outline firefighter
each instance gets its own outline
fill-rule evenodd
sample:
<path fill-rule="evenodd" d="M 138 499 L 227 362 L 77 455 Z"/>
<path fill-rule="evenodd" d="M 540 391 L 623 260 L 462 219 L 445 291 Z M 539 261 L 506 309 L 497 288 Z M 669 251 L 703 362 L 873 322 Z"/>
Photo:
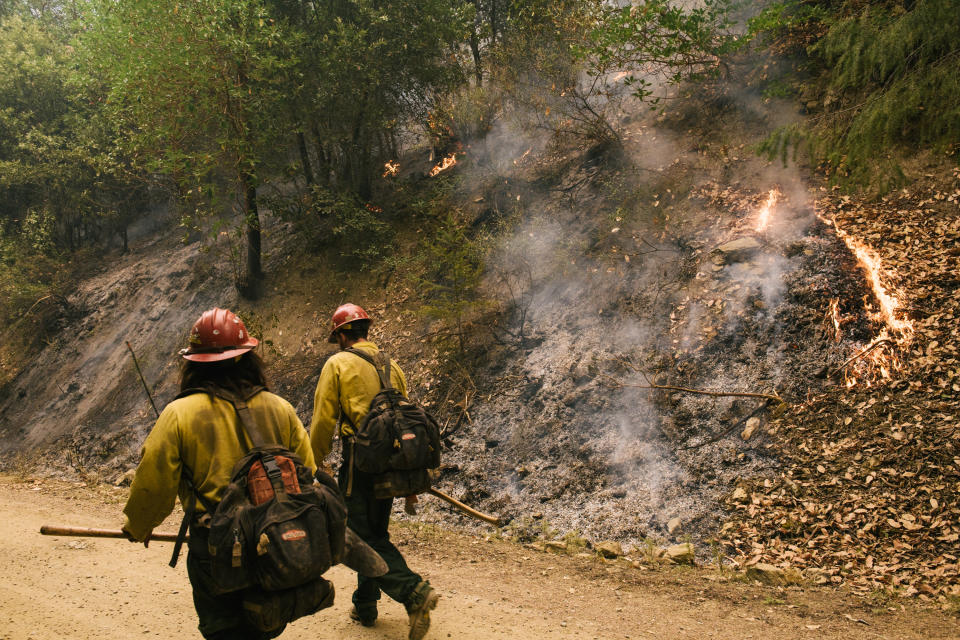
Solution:
<path fill-rule="evenodd" d="M 331 451 L 334 433 L 337 429 L 344 445 L 338 480 L 348 508 L 348 525 L 386 561 L 390 572 L 379 578 L 358 577 L 358 586 L 354 593 L 351 617 L 365 626 L 374 626 L 378 615 L 377 606 L 381 591 L 405 606 L 409 617 L 409 640 L 420 640 L 427 633 L 430 623 L 430 611 L 436 607 L 438 595 L 428 582 L 408 567 L 403 557 L 390 540 L 388 528 L 393 499 L 377 499 L 374 493 L 373 476 L 351 468 L 348 463 L 354 427 L 361 424 L 375 395 L 380 391 L 380 381 L 376 370 L 361 358 L 343 351 L 349 348 L 361 350 L 373 356 L 379 353 L 378 347 L 367 339 L 371 319 L 361 307 L 348 303 L 337 308 L 332 317 L 329 342 L 337 344 L 340 350 L 328 359 L 322 368 L 315 394 L 310 436 L 315 459 L 322 461 Z M 391 383 L 402 395 L 407 396 L 406 378 L 396 362 L 391 360 Z M 413 495 L 407 504 L 416 501 Z"/>
<path fill-rule="evenodd" d="M 179 397 L 165 407 L 143 445 L 141 461 L 136 471 L 124 511 L 126 519 L 123 529 L 130 540 L 148 544 L 152 530 L 172 512 L 178 494 L 183 505 L 196 504 L 197 513 L 190 525 L 187 567 L 201 634 L 209 640 L 264 640 L 279 636 L 284 627 L 266 634 L 245 622 L 240 593 L 217 595 L 212 591 L 211 563 L 207 543 L 209 532 L 209 516 L 194 495 L 190 485 L 211 504 L 216 504 L 230 481 L 232 469 L 253 445 L 245 434 L 245 447 L 237 435 L 242 433 L 234 407 L 226 400 L 201 392 Z M 229 310 L 214 308 L 203 313 L 191 330 L 189 347 L 180 352 L 184 359 L 180 375 L 180 391 L 219 388 L 233 395 L 245 398 L 253 418 L 274 441 L 295 453 L 312 472 L 316 469 L 308 435 L 293 408 L 287 401 L 267 391 L 262 360 L 252 351 L 259 342 L 248 333 L 242 321 Z"/>

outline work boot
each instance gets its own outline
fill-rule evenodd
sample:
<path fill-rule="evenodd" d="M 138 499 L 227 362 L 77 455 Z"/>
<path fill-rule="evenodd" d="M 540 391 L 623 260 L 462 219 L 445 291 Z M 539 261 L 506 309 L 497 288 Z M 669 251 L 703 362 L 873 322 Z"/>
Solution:
<path fill-rule="evenodd" d="M 409 640 L 421 640 L 426 634 L 430 626 L 430 611 L 437 606 L 439 596 L 427 581 L 422 581 L 416 587 L 405 603 L 409 619 Z"/>
<path fill-rule="evenodd" d="M 349 614 L 350 618 L 358 622 L 365 627 L 371 627 L 375 625 L 378 615 L 376 604 L 370 605 L 361 605 L 359 606 L 355 604 Z"/>

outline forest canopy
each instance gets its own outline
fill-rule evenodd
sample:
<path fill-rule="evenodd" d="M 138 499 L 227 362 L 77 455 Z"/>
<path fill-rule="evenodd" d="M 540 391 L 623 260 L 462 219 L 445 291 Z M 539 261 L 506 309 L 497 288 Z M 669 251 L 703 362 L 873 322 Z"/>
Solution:
<path fill-rule="evenodd" d="M 61 0 L 3 0 L 0 4 L 0 256 L 0 288 L 7 320 L 17 317 L 56 285 L 57 274 L 75 252 L 112 246 L 126 251 L 131 225 L 159 218 L 179 222 L 184 237 L 230 236 L 236 284 L 241 293 L 255 297 L 263 280 L 261 222 L 263 208 L 308 220 L 312 229 L 329 228 L 332 210 L 347 211 L 330 235 L 380 230 L 391 221 L 367 207 L 387 162 L 417 145 L 437 156 L 486 133 L 505 113 L 522 113 L 529 125 L 588 146 L 618 144 L 618 107 L 624 100 L 638 100 L 658 109 L 676 85 L 721 74 L 749 45 L 801 58 L 808 73 L 797 95 L 818 86 L 822 111 L 814 122 L 781 129 L 768 140 L 767 151 L 785 155 L 788 146 L 806 139 L 828 172 L 867 173 L 886 147 L 920 142 L 948 154 L 956 152 L 957 105 L 948 101 L 957 88 L 957 25 L 948 0 L 909 2 L 786 1 L 770 4 L 746 26 L 741 7 L 728 0 L 710 0 L 691 6 L 666 0 L 645 0 L 617 6 L 598 0 L 396 0 L 338 0 L 322 3 L 293 0 Z M 292 189 L 296 197 L 277 202 L 275 194 Z"/>

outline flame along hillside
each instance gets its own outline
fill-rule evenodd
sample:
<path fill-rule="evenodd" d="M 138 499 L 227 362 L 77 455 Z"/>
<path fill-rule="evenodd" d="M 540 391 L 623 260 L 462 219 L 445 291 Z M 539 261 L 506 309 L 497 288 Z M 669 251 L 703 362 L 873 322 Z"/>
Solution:
<path fill-rule="evenodd" d="M 850 354 L 842 363 L 821 372 L 830 384 L 812 388 L 799 404 L 772 420 L 769 427 L 771 452 L 783 461 L 783 469 L 744 480 L 727 499 L 733 517 L 720 534 L 745 564 L 764 562 L 806 570 L 818 583 L 847 584 L 862 592 L 887 591 L 945 603 L 960 595 L 960 571 L 957 548 L 960 537 L 960 369 L 957 322 L 960 317 L 960 272 L 958 268 L 960 183 L 956 171 L 952 177 L 926 180 L 870 204 L 827 191 L 817 199 L 816 210 L 824 236 L 834 235 L 844 243 L 834 257 L 870 286 L 862 301 L 849 294 L 822 296 L 825 332 Z M 874 330 L 864 334 L 857 310 L 862 304 Z"/>
<path fill-rule="evenodd" d="M 457 200 L 476 229 L 511 207 L 519 221 L 488 264 L 485 294 L 502 299 L 493 340 L 485 340 L 472 366 L 469 386 L 439 399 L 451 409 L 447 439 L 451 446 L 444 486 L 487 510 L 513 517 L 516 534 L 525 539 L 576 532 L 594 542 L 613 537 L 629 547 L 647 540 L 704 542 L 714 536 L 727 517 L 718 506 L 749 478 L 777 474 L 781 462 L 774 453 L 777 419 L 803 412 L 809 395 L 841 390 L 825 372 L 853 367 L 861 359 L 853 358 L 883 329 L 866 306 L 876 295 L 843 240 L 814 216 L 813 200 L 797 174 L 755 159 L 726 156 L 718 165 L 707 141 L 696 155 L 668 145 L 687 122 L 681 113 L 658 123 L 638 119 L 625 134 L 627 163 L 562 151 L 529 152 L 531 142 L 518 136 L 499 163 L 510 171 L 491 176 L 478 167 L 489 152 L 477 143 L 439 177 L 452 174 L 460 185 Z M 829 300 L 841 299 L 849 331 L 838 340 L 825 331 Z M 730 549 L 744 561 L 739 542 L 730 538 Z"/>

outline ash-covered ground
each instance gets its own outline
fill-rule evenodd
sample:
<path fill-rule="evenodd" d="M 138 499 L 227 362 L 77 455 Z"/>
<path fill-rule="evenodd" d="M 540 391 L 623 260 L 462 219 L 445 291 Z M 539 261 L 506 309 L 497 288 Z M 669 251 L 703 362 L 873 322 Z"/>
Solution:
<path fill-rule="evenodd" d="M 575 531 L 594 541 L 610 538 L 636 543 L 643 539 L 704 541 L 715 535 L 723 516 L 720 497 L 733 491 L 739 480 L 778 465 L 767 453 L 766 419 L 785 408 L 775 400 L 646 389 L 641 386 L 666 385 L 710 391 L 774 395 L 795 404 L 812 388 L 826 384 L 825 375 L 846 353 L 833 342 L 825 317 L 828 301 L 844 288 L 850 301 L 862 286 L 839 241 L 813 216 L 811 192 L 794 174 L 754 159 L 709 157 L 707 152 L 680 151 L 665 129 L 636 124 L 632 144 L 618 161 L 543 156 L 524 180 L 487 180 L 480 192 L 484 203 L 518 202 L 519 221 L 488 272 L 488 290 L 506 300 L 505 310 L 478 358 L 482 372 L 468 415 L 450 436 L 443 487 L 488 511 L 513 518 L 512 530 L 522 537 Z M 778 199 L 765 226 L 758 220 L 771 188 Z M 681 526 L 668 533 L 668 523 L 677 517 Z M 865 321 L 863 310 L 847 309 Z"/>

